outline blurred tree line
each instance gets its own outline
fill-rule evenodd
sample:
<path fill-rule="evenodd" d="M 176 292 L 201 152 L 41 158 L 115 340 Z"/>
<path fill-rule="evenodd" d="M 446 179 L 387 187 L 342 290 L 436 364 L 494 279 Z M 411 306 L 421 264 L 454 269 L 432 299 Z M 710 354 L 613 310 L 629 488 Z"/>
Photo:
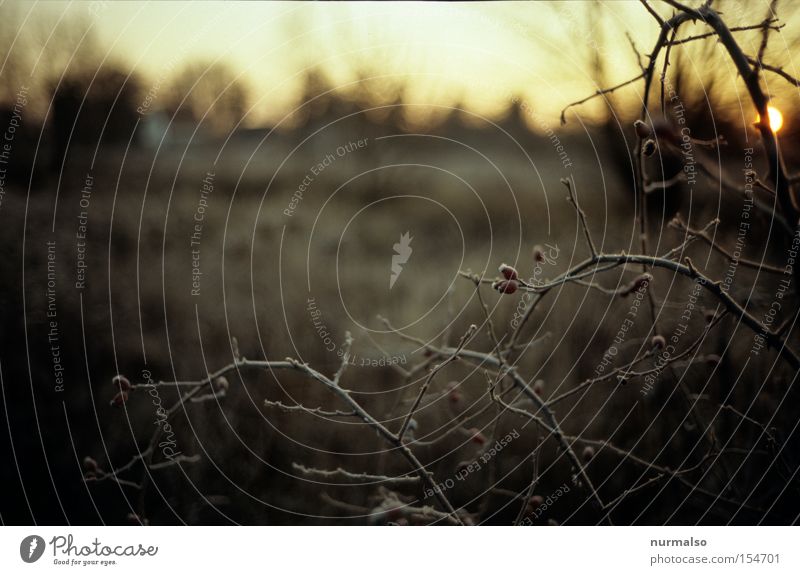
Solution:
<path fill-rule="evenodd" d="M 9 181 L 26 184 L 31 177 L 35 157 L 37 169 L 34 178 L 60 173 L 72 154 L 90 152 L 103 146 L 127 146 L 137 124 L 151 114 L 167 118 L 167 122 L 201 124 L 204 130 L 214 134 L 224 133 L 240 123 L 248 110 L 249 92 L 246 84 L 226 62 L 190 62 L 172 70 L 168 76 L 150 82 L 111 55 L 99 41 L 90 18 L 72 18 L 57 22 L 44 19 L 34 23 L 25 23 L 26 33 L 21 33 L 24 22 L 21 6 L 4 7 L 5 17 L 0 20 L 0 50 L 5 56 L 0 69 L 0 131 L 4 132 L 13 120 L 18 123 L 13 142 L 13 161 L 9 162 Z M 24 105 L 19 104 L 20 89 L 27 93 Z M 130 142 L 134 146 L 140 143 L 141 137 Z M 139 135 L 147 134 L 146 130 L 139 130 Z"/>

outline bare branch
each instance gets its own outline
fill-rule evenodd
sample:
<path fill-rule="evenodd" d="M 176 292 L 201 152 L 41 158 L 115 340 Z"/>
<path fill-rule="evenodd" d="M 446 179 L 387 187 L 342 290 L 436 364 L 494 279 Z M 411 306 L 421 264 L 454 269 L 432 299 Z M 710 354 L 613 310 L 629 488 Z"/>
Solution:
<path fill-rule="evenodd" d="M 458 358 L 458 354 L 476 331 L 478 329 L 473 323 L 462 337 L 458 345 L 450 356 L 432 369 L 429 375 L 420 389 L 415 401 L 405 418 L 398 432 L 395 437 L 398 441 L 402 442 L 405 434 L 410 422 L 429 386 L 436 374 L 447 365 Z"/>
<path fill-rule="evenodd" d="M 800 87 L 800 81 L 786 72 L 783 68 L 767 64 L 749 56 L 745 55 L 747 62 L 752 65 L 773 73 L 778 75 L 794 86 Z"/>
<path fill-rule="evenodd" d="M 596 90 L 592 95 L 577 101 L 571 103 L 562 109 L 560 116 L 560 121 L 562 125 L 566 125 L 566 119 L 565 114 L 570 108 L 581 105 L 597 97 L 615 92 L 617 90 L 632 84 L 636 82 L 644 77 L 644 73 L 643 73 L 621 83 L 608 88 Z"/>
<path fill-rule="evenodd" d="M 520 525 L 536 488 L 539 482 L 539 459 L 542 443 L 541 437 L 538 444 L 531 456 L 533 467 L 532 477 L 527 490 L 523 498 L 520 510 L 514 522 L 515 527 L 516 526 Z"/>
<path fill-rule="evenodd" d="M 404 504 L 398 500 L 388 501 L 380 510 L 386 512 L 396 511 L 403 516 L 416 521 L 444 521 L 453 525 L 464 525 L 460 517 L 438 511 L 430 506 L 418 507 Z M 330 505 L 349 512 L 364 515 L 376 515 L 375 510 L 347 503 L 335 499 L 326 493 L 321 493 L 320 498 Z"/>
<path fill-rule="evenodd" d="M 669 224 L 669 226 L 684 232 L 689 236 L 701 239 L 713 249 L 731 261 L 735 262 L 739 265 L 765 272 L 779 274 L 783 275 L 787 269 L 743 258 L 737 258 L 727 250 L 718 244 L 703 230 L 697 230 L 693 229 L 686 224 L 679 215 L 676 215 Z"/>
<path fill-rule="evenodd" d="M 292 463 L 293 469 L 308 477 L 318 477 L 328 479 L 335 479 L 339 478 L 353 480 L 362 483 L 381 483 L 404 484 L 415 484 L 420 482 L 420 476 L 390 476 L 376 475 L 364 473 L 354 473 L 346 470 L 340 467 L 334 470 L 326 470 L 314 468 L 310 468 L 297 463 Z"/>
<path fill-rule="evenodd" d="M 264 400 L 265 407 L 272 407 L 287 412 L 299 412 L 317 416 L 332 417 L 344 416 L 345 417 L 352 417 L 357 415 L 355 411 L 330 410 L 326 410 L 319 408 L 309 408 L 298 404 L 294 405 L 286 405 L 279 401 Z"/>
<path fill-rule="evenodd" d="M 335 374 L 333 380 L 333 384 L 338 386 L 340 382 L 341 377 L 347 367 L 350 356 L 350 351 L 353 343 L 353 339 L 349 331 L 345 335 L 345 342 L 343 346 L 343 352 L 341 364 L 338 370 Z"/>
<path fill-rule="evenodd" d="M 598 254 L 597 249 L 591 237 L 591 236 L 586 219 L 586 214 L 580 206 L 574 191 L 571 179 L 567 178 L 562 178 L 561 183 L 567 187 L 569 194 L 568 200 L 573 204 L 579 218 L 581 227 L 582 227 L 592 258 Z"/>
<path fill-rule="evenodd" d="M 665 23 L 663 18 L 654 10 L 646 0 L 640 0 L 640 1 L 646 9 L 653 17 L 662 28 Z"/>
<path fill-rule="evenodd" d="M 181 454 L 161 462 L 148 465 L 149 469 L 154 470 L 162 469 L 186 463 L 195 463 L 201 460 L 201 456 L 198 454 L 191 456 L 187 456 Z"/>
<path fill-rule="evenodd" d="M 709 32 L 706 33 L 695 35 L 677 40 L 671 40 L 668 45 L 676 46 L 717 36 L 717 32 Z M 764 28 L 763 22 L 758 24 L 734 27 L 729 28 L 730 32 L 750 31 Z M 768 21 L 768 28 L 772 30 L 778 31 L 783 28 L 786 24 L 774 25 L 779 20 L 776 18 Z"/>
<path fill-rule="evenodd" d="M 763 58 L 768 44 L 771 26 L 770 25 L 774 18 L 777 2 L 777 0 L 772 0 L 765 18 L 762 24 L 762 38 L 758 53 L 757 60 L 759 63 L 763 62 Z"/>

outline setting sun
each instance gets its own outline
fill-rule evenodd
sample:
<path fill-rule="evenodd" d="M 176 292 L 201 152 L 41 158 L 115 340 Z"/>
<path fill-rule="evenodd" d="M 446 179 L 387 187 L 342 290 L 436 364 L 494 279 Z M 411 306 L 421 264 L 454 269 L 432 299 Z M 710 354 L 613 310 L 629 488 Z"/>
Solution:
<path fill-rule="evenodd" d="M 781 128 L 783 124 L 783 117 L 781 112 L 776 108 L 772 106 L 768 106 L 768 115 L 770 128 L 773 133 L 777 133 Z M 759 114 L 757 122 L 760 122 L 760 116 Z"/>

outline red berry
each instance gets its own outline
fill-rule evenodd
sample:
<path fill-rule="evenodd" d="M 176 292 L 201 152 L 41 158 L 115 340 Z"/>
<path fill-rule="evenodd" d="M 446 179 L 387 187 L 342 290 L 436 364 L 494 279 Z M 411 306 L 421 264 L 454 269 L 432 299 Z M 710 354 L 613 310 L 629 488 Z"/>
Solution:
<path fill-rule="evenodd" d="M 471 435 L 471 441 L 476 444 L 481 445 L 486 444 L 487 440 L 486 436 L 480 432 L 477 428 L 472 428 L 468 431 Z"/>
<path fill-rule="evenodd" d="M 452 381 L 448 383 L 446 388 L 447 392 L 447 397 L 451 406 L 455 407 L 460 404 L 463 396 L 459 388 L 459 382 L 455 381 Z"/>
<path fill-rule="evenodd" d="M 536 380 L 533 386 L 533 391 L 537 396 L 541 396 L 543 392 L 544 386 L 544 380 L 540 379 Z"/>
<path fill-rule="evenodd" d="M 503 280 L 495 282 L 492 286 L 493 288 L 501 293 L 506 294 L 512 294 L 516 292 L 518 288 L 519 284 L 516 280 Z"/>
<path fill-rule="evenodd" d="M 130 382 L 125 376 L 117 374 L 112 379 L 112 384 L 116 387 L 121 391 L 129 391 L 132 387 Z"/>
<path fill-rule="evenodd" d="M 114 397 L 111 401 L 110 404 L 115 407 L 119 407 L 128 401 L 128 391 L 119 391 Z"/>
<path fill-rule="evenodd" d="M 533 495 L 529 500 L 528 505 L 531 510 L 535 510 L 544 503 L 544 498 L 540 495 Z"/>
<path fill-rule="evenodd" d="M 499 266 L 499 272 L 504 276 L 506 280 L 518 280 L 518 272 L 512 267 L 504 263 Z"/>

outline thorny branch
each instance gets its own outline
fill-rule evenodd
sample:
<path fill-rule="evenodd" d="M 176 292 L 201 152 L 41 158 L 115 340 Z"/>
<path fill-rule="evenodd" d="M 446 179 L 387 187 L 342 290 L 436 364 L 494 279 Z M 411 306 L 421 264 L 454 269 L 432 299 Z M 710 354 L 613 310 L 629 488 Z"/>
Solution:
<path fill-rule="evenodd" d="M 611 513 L 629 496 L 662 481 L 676 481 L 695 493 L 740 509 L 762 512 L 758 507 L 695 483 L 688 478 L 711 458 L 737 450 L 716 448 L 714 441 L 706 455 L 694 466 L 671 469 L 606 440 L 567 434 L 553 407 L 579 395 L 578 402 L 596 385 L 613 380 L 618 387 L 676 365 L 699 352 L 711 331 L 728 314 L 763 338 L 794 371 L 800 369 L 800 356 L 789 344 L 789 317 L 776 329 L 771 329 L 731 296 L 722 283 L 707 276 L 684 253 L 688 245 L 699 238 L 726 259 L 747 267 L 779 275 L 785 269 L 736 257 L 707 232 L 716 220 L 701 230 L 693 229 L 678 216 L 670 224 L 684 234 L 682 242 L 662 256 L 648 254 L 646 195 L 656 186 L 669 186 L 669 182 L 650 182 L 645 171 L 642 136 L 638 132 L 635 159 L 637 204 L 641 239 L 641 254 L 609 253 L 599 250 L 592 237 L 584 210 L 579 206 L 572 179 L 563 180 L 591 255 L 550 280 L 532 285 L 516 277 L 518 289 L 531 295 L 522 317 L 511 333 L 500 337 L 479 288 L 494 281 L 466 270 L 459 273 L 474 283 L 492 348 L 489 352 L 470 348 L 478 328 L 471 324 L 456 346 L 435 344 L 394 329 L 387 319 L 380 318 L 391 332 L 425 352 L 425 359 L 400 373 L 408 380 L 420 373 L 422 383 L 413 399 L 398 400 L 399 405 L 411 404 L 395 434 L 354 399 L 352 391 L 342 387 L 353 339 L 347 334 L 341 365 L 331 378 L 298 360 L 248 360 L 235 353 L 233 362 L 197 381 L 149 382 L 132 385 L 130 391 L 164 388 L 178 390 L 178 399 L 165 413 L 168 422 L 188 403 L 221 399 L 229 389 L 224 375 L 234 371 L 294 371 L 322 385 L 346 409 L 332 409 L 264 400 L 264 406 L 293 414 L 360 419 L 405 460 L 412 472 L 397 476 L 380 473 L 358 473 L 342 468 L 320 469 L 293 462 L 293 469 L 304 477 L 322 480 L 341 480 L 353 484 L 380 484 L 377 507 L 354 506 L 322 492 L 321 499 L 332 506 L 355 514 L 386 517 L 391 522 L 440 522 L 458 525 L 470 523 L 473 516 L 465 507 L 457 510 L 439 486 L 429 468 L 418 459 L 417 450 L 428 449 L 458 432 L 471 433 L 463 424 L 471 418 L 482 414 L 491 406 L 535 423 L 537 444 L 532 453 L 533 475 L 522 490 L 511 490 L 512 501 L 522 500 L 513 524 L 520 524 L 540 480 L 540 460 L 543 441 L 552 437 L 574 472 L 574 482 L 583 486 L 598 515 L 598 520 L 611 523 Z M 653 367 L 646 365 L 658 355 L 661 343 L 647 337 L 630 359 L 602 375 L 586 379 L 564 391 L 546 397 L 534 390 L 518 362 L 536 340 L 521 343 L 528 323 L 548 294 L 557 287 L 572 284 L 615 297 L 630 293 L 630 287 L 605 288 L 595 281 L 597 275 L 639 265 L 648 284 L 654 277 L 647 271 L 657 268 L 696 282 L 723 307 L 682 351 L 671 355 L 664 364 Z M 771 186 L 761 183 L 761 187 L 777 196 L 782 215 L 793 228 L 800 213 L 775 135 L 767 122 L 767 98 L 760 84 L 760 71 L 774 72 L 798 87 L 800 82 L 778 67 L 763 63 L 770 31 L 782 29 L 775 15 L 775 0 L 764 20 L 758 24 L 728 28 L 708 2 L 695 9 L 674 0 L 664 0 L 678 12 L 669 18 L 662 17 L 646 0 L 639 0 L 659 26 L 659 36 L 645 63 L 629 36 L 642 73 L 567 105 L 561 112 L 562 124 L 569 109 L 643 80 L 645 85 L 640 120 L 647 123 L 650 117 L 649 97 L 660 55 L 664 49 L 661 89 L 662 108 L 671 48 L 715 37 L 725 48 L 744 81 L 753 104 L 762 118 L 758 126 L 769 162 Z M 470 365 L 486 376 L 488 403 L 471 414 L 454 417 L 446 431 L 431 441 L 421 441 L 408 437 L 414 417 L 442 396 L 430 390 L 437 375 L 452 364 Z M 180 456 L 161 462 L 153 462 L 161 429 L 154 433 L 145 448 L 125 464 L 106 473 L 91 459 L 86 481 L 111 481 L 140 491 L 140 509 L 143 517 L 144 494 L 151 472 L 200 460 L 199 456 Z M 576 444 L 598 450 L 592 457 L 608 452 L 645 469 L 641 478 L 631 487 L 606 499 L 600 492 L 606 482 L 596 485 L 589 473 L 588 464 L 577 455 Z M 433 494 L 439 509 L 409 501 L 384 485 L 422 487 Z M 762 41 L 756 58 L 744 54 L 731 33 L 761 29 Z M 761 427 L 771 443 L 777 443 L 773 431 L 728 403 L 720 403 L 720 411 L 730 411 L 743 420 Z M 678 39 L 680 25 L 696 21 L 704 22 L 712 31 Z M 140 482 L 126 478 L 138 466 L 143 468 Z M 653 322 L 655 328 L 654 297 L 648 288 Z M 519 392 L 516 398 L 507 399 L 512 391 Z M 508 492 L 496 486 L 495 492 Z"/>

